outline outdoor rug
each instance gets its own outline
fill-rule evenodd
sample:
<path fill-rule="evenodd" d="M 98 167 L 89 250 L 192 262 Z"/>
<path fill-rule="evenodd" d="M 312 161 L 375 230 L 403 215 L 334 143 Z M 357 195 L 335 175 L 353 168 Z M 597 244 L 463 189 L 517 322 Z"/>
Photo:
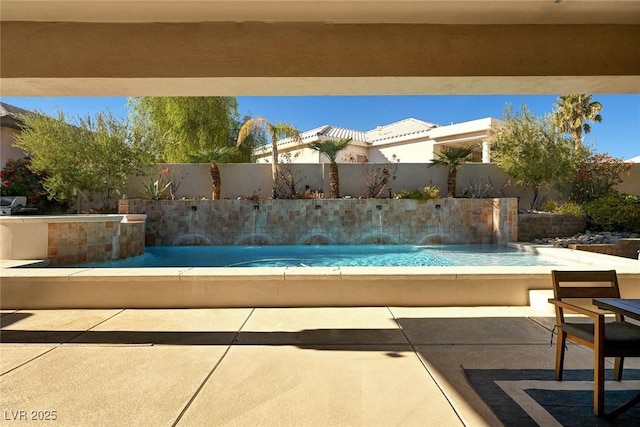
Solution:
<path fill-rule="evenodd" d="M 582 427 L 597 426 L 640 426 L 640 404 L 619 415 L 613 420 L 598 418 L 593 415 L 593 370 L 565 370 L 563 382 L 555 381 L 554 370 L 531 370 L 463 369 L 466 377 L 475 390 L 489 406 L 506 427 L 537 426 L 578 426 Z M 623 381 L 617 382 L 612 380 L 612 370 L 607 370 L 605 378 L 605 412 L 608 413 L 640 393 L 640 370 L 626 369 L 623 374 Z"/>

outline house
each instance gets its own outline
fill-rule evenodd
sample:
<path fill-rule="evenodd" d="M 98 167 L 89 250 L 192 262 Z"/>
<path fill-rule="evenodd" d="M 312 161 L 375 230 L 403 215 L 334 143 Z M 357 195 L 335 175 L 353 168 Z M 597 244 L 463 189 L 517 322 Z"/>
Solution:
<path fill-rule="evenodd" d="M 6 103 L 0 102 L 0 169 L 4 167 L 8 160 L 13 159 L 19 159 L 25 157 L 25 153 L 20 149 L 13 146 L 15 140 L 15 136 L 21 131 L 21 127 L 23 123 L 21 116 L 31 112 L 23 109 Z"/>
<path fill-rule="evenodd" d="M 413 118 L 409 118 L 389 124 L 380 126 L 368 131 L 361 131 L 328 125 L 323 126 L 301 133 L 301 141 L 297 142 L 289 138 L 283 139 L 277 142 L 278 151 L 281 156 L 289 157 L 292 163 L 327 163 L 328 159 L 309 146 L 314 142 L 332 139 L 341 139 L 352 138 L 349 146 L 339 154 L 337 161 L 341 163 L 382 163 L 399 160 L 408 163 L 428 163 L 437 158 L 437 154 L 453 146 L 472 146 L 476 147 L 472 157 L 473 162 L 490 163 L 490 141 L 496 129 L 503 122 L 494 118 L 488 117 L 480 119 L 443 126 Z M 254 153 L 258 162 L 270 162 L 272 153 L 270 144 L 255 148 Z"/>

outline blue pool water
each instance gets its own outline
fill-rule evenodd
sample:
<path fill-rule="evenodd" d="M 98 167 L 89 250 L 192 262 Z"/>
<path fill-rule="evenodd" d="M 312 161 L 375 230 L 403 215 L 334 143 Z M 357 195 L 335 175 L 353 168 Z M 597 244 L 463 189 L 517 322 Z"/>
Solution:
<path fill-rule="evenodd" d="M 100 263 L 81 264 L 82 267 L 132 268 L 139 267 L 245 267 L 334 266 L 338 267 L 345 266 L 546 266 L 561 265 L 551 259 L 519 251 L 509 247 L 488 245 L 455 245 L 433 246 L 389 245 L 362 245 L 356 246 L 334 245 L 324 246 L 148 246 L 144 255 L 123 260 Z"/>

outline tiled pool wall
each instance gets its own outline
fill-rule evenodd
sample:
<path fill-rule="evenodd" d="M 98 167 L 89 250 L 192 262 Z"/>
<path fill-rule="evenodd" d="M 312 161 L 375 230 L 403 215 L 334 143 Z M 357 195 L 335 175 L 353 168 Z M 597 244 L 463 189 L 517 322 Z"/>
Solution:
<path fill-rule="evenodd" d="M 276 245 L 321 244 L 451 244 L 468 243 L 501 244 L 517 240 L 517 198 L 496 198 L 492 199 L 440 199 L 425 201 L 385 199 L 297 200 L 160 200 L 127 199 L 119 202 L 119 214 L 146 214 L 146 245 Z"/>
<path fill-rule="evenodd" d="M 49 259 L 52 266 L 106 261 L 127 258 L 144 253 L 145 224 L 145 215 L 73 215 L 71 216 L 52 216 L 8 217 L 0 219 L 0 226 L 2 230 L 1 259 Z"/>

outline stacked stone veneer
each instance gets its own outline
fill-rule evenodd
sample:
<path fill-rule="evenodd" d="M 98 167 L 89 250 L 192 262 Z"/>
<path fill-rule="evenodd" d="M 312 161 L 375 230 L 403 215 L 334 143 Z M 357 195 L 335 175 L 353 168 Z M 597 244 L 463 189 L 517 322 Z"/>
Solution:
<path fill-rule="evenodd" d="M 106 261 L 125 258 L 142 254 L 145 247 L 145 215 L 77 215 L 55 216 L 12 216 L 0 217 L 0 260 L 34 260 L 49 259 L 52 266 Z"/>
<path fill-rule="evenodd" d="M 560 237 L 570 237 L 578 233 L 583 233 L 586 229 L 586 220 L 583 216 L 543 213 L 535 213 L 533 214 L 522 214 L 518 215 L 518 240 L 524 242 L 530 242 L 536 239 Z"/>
<path fill-rule="evenodd" d="M 59 265 L 78 264 L 92 262 L 100 262 L 126 258 L 143 254 L 145 245 L 145 233 L 144 216 L 133 216 L 114 215 L 95 218 L 85 222 L 82 216 L 69 216 L 66 221 L 48 222 L 48 235 L 47 254 L 51 265 Z"/>
<path fill-rule="evenodd" d="M 278 245 L 319 244 L 442 244 L 465 243 L 504 243 L 517 240 L 517 198 L 504 199 L 441 199 L 425 201 L 378 199 L 300 200 L 267 200 L 254 202 L 249 200 L 151 200 L 131 199 L 119 201 L 119 214 L 146 214 L 146 245 Z"/>

